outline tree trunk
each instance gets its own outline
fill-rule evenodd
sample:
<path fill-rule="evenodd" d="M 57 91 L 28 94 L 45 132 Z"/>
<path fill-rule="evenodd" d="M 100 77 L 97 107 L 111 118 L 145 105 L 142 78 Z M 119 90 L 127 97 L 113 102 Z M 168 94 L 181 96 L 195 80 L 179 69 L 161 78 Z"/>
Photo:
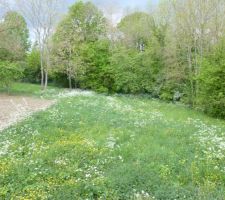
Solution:
<path fill-rule="evenodd" d="M 47 89 L 48 83 L 48 70 L 46 68 L 45 73 L 45 82 L 44 89 Z"/>
<path fill-rule="evenodd" d="M 188 62 L 189 74 L 190 79 L 189 77 L 190 83 L 190 103 L 193 107 L 194 103 L 193 104 L 194 100 L 193 102 L 194 97 L 194 91 L 195 91 L 194 87 L 194 83 L 192 79 L 193 77 L 193 73 L 192 58 L 191 51 L 191 47 L 188 47 L 187 58 Z"/>
<path fill-rule="evenodd" d="M 72 87 L 72 83 L 71 70 L 69 69 L 68 77 L 69 83 L 69 88 L 71 91 Z"/>
<path fill-rule="evenodd" d="M 71 72 L 72 74 L 71 64 L 69 60 L 68 67 L 69 65 L 68 72 L 69 85 L 70 91 L 72 88 L 72 76 Z M 71 60 L 72 55 L 72 51 L 70 48 L 69 53 L 69 57 Z"/>
<path fill-rule="evenodd" d="M 39 47 L 40 49 L 40 57 L 41 71 L 41 88 L 44 89 L 44 73 L 43 58 L 43 54 L 42 47 L 41 46 Z M 38 44 L 40 45 L 41 45 L 41 44 Z"/>
<path fill-rule="evenodd" d="M 44 89 L 47 89 L 48 83 L 48 70 L 50 67 L 50 51 L 48 46 L 46 46 L 46 62 L 45 77 L 45 82 Z"/>

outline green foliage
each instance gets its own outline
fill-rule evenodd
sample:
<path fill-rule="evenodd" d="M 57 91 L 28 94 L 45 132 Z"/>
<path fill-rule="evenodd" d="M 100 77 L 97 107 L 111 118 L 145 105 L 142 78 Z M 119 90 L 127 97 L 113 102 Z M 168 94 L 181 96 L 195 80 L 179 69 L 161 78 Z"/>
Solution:
<path fill-rule="evenodd" d="M 104 86 L 98 86 L 99 79 L 101 79 L 101 75 L 100 68 L 104 68 L 107 64 L 107 47 L 104 47 L 104 41 L 98 41 L 105 36 L 106 23 L 102 13 L 95 5 L 89 2 L 85 3 L 80 1 L 71 6 L 68 14 L 62 21 L 57 28 L 57 30 L 53 37 L 54 46 L 53 55 L 55 59 L 56 70 L 55 70 L 58 75 L 54 77 L 63 77 L 62 73 L 66 74 L 71 85 L 72 80 L 76 86 L 79 85 L 84 88 L 91 88 L 97 90 L 104 90 Z M 93 74 L 95 70 L 96 74 Z M 103 44 L 101 48 L 101 43 Z"/>
<path fill-rule="evenodd" d="M 74 31 L 78 32 L 78 37 L 85 41 L 94 41 L 98 39 L 104 32 L 105 34 L 105 19 L 103 16 L 103 14 L 93 3 L 89 2 L 84 3 L 83 1 L 78 1 L 78 2 L 71 6 L 69 12 L 69 17 L 72 21 L 74 27 Z"/>
<path fill-rule="evenodd" d="M 225 49 L 225 41 L 221 41 L 219 45 L 215 47 L 213 53 L 204 59 L 200 73 L 198 77 L 199 85 L 199 92 L 197 100 L 198 102 L 198 106 L 204 110 L 207 113 L 215 117 L 224 118 L 225 120 L 225 53 L 224 55 Z"/>
<path fill-rule="evenodd" d="M 114 90 L 117 92 L 122 92 L 127 93 L 131 92 L 136 93 L 139 89 L 139 88 L 137 80 L 137 75 L 134 70 L 136 70 L 134 64 L 131 59 L 135 54 L 137 52 L 130 51 L 124 48 L 119 48 L 117 51 L 113 52 L 111 59 L 111 63 L 110 68 L 112 76 L 113 74 L 114 86 Z"/>
<path fill-rule="evenodd" d="M 151 16 L 146 13 L 142 12 L 136 12 L 134 13 L 124 17 L 118 25 L 118 29 L 123 33 L 125 38 L 124 39 L 125 44 L 129 46 L 134 48 L 135 47 L 136 49 L 138 44 L 144 43 L 146 46 L 149 39 L 150 40 L 151 35 L 152 27 L 153 20 L 152 20 Z"/>
<path fill-rule="evenodd" d="M 111 90 L 113 84 L 108 70 L 109 62 L 109 58 L 110 54 L 109 49 L 109 42 L 106 40 L 97 40 L 99 41 L 84 44 L 81 48 L 81 55 L 83 59 L 84 66 L 84 70 L 83 71 L 79 76 L 79 81 L 81 88 L 85 88 L 92 89 L 99 92 L 107 92 Z"/>
<path fill-rule="evenodd" d="M 113 77 L 114 83 L 114 87 L 115 92 L 130 93 L 153 93 L 155 89 L 156 85 L 156 81 L 163 66 L 161 59 L 161 53 L 159 44 L 156 39 L 148 42 L 148 48 L 146 48 L 144 52 L 140 52 L 135 49 L 128 49 L 122 46 L 116 49 L 112 52 L 111 60 L 110 71 Z"/>
<path fill-rule="evenodd" d="M 181 66 L 172 66 L 174 65 L 169 66 L 169 67 L 164 64 L 164 68 L 162 70 L 159 75 L 159 77 L 156 83 L 155 94 L 161 99 L 166 101 L 170 101 L 175 100 L 175 101 L 182 100 L 183 103 L 185 99 L 184 92 L 185 94 L 185 88 L 186 88 L 185 84 L 187 81 L 185 75 L 184 77 L 185 72 L 183 67 Z M 180 98 L 178 99 L 174 98 L 176 93 L 178 93 L 180 94 Z"/>
<path fill-rule="evenodd" d="M 22 78 L 23 72 L 21 68 L 18 64 L 7 62 L 0 61 L 0 86 L 7 89 L 8 90 L 13 82 L 21 78 Z"/>
<path fill-rule="evenodd" d="M 4 22 L 9 29 L 8 30 L 8 34 L 12 34 L 15 37 L 19 37 L 22 47 L 25 52 L 29 49 L 30 45 L 28 38 L 29 38 L 29 31 L 25 20 L 23 16 L 16 12 L 11 11 L 6 14 L 4 18 Z"/>
<path fill-rule="evenodd" d="M 0 36 L 0 59 L 2 60 L 15 61 L 24 61 L 26 56 L 26 52 L 28 51 L 30 45 L 29 42 L 29 31 L 26 24 L 25 19 L 21 15 L 16 12 L 12 11 L 10 11 L 5 14 L 3 22 L 0 23 L 0 29 L 1 27 Z"/>
<path fill-rule="evenodd" d="M 24 81 L 32 83 L 38 83 L 40 80 L 40 70 L 41 66 L 40 61 L 40 52 L 34 48 L 33 48 L 31 52 L 27 54 L 26 62 L 26 66 L 24 70 Z"/>
<path fill-rule="evenodd" d="M 213 116 L 224 118 L 225 95 L 224 88 L 224 42 L 218 40 L 216 44 L 212 44 L 213 38 L 209 39 L 212 34 L 205 38 L 195 36 L 198 34 L 198 28 L 193 32 L 185 23 L 188 22 L 187 18 L 190 12 L 185 13 L 184 9 L 179 2 L 174 2 L 174 6 L 169 2 L 160 4 L 158 12 L 166 12 L 159 16 L 148 14 L 144 12 L 135 12 L 128 15 L 123 18 L 116 28 L 112 24 L 108 23 L 102 12 L 91 2 L 78 1 L 70 7 L 69 12 L 58 25 L 56 30 L 52 38 L 51 56 L 49 57 L 53 66 L 50 76 L 56 85 L 73 88 L 78 87 L 84 89 L 89 89 L 105 93 L 114 93 L 149 94 L 153 97 L 168 101 L 180 100 L 184 103 L 196 108 L 198 108 Z M 27 25 L 23 17 L 17 13 L 9 11 L 0 23 L 0 60 L 12 62 L 24 61 L 29 46 Z M 24 80 L 30 82 L 39 82 L 40 55 L 34 48 L 27 56 L 25 68 L 25 76 Z M 188 9 L 200 11 L 194 7 L 195 1 Z M 208 28 L 214 23 L 210 23 L 207 28 L 206 32 L 213 28 Z M 197 17 L 193 16 L 193 25 Z M 205 40 L 209 40 L 208 45 Z"/>

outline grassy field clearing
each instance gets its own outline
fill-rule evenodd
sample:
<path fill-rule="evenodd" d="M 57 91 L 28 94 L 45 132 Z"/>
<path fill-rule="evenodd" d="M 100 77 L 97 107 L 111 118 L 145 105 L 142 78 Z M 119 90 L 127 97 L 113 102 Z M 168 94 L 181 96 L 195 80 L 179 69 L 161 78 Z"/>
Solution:
<path fill-rule="evenodd" d="M 49 199 L 107 199 L 111 200 L 122 199 L 134 199 L 138 200 L 147 199 L 168 199 L 225 200 L 225 121 L 213 119 L 180 105 L 168 104 L 146 98 L 130 96 L 109 96 L 97 94 L 91 92 L 73 91 L 51 88 L 44 94 L 39 90 L 39 86 L 20 84 L 14 86 L 11 92 L 13 94 L 34 95 L 43 98 L 56 99 L 57 103 L 47 110 L 33 115 L 26 120 L 0 133 L 0 199 L 36 200 Z"/>

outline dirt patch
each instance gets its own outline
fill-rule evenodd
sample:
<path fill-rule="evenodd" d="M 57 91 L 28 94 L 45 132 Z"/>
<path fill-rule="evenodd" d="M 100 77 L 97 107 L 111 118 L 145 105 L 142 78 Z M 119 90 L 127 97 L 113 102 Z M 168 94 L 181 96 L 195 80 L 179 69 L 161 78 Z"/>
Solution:
<path fill-rule="evenodd" d="M 30 97 L 18 96 L 0 95 L 0 131 L 21 120 L 27 117 L 33 113 L 38 111 L 47 109 L 49 107 L 53 104 L 55 103 L 53 102 L 55 101 L 38 99 Z"/>

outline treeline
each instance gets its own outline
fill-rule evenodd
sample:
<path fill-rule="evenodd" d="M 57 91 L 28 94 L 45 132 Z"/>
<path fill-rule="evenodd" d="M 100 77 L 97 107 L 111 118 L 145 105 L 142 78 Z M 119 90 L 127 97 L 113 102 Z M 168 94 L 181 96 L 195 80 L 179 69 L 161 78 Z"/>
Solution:
<path fill-rule="evenodd" d="M 18 79 L 22 77 L 24 68 L 26 64 L 27 50 L 28 52 L 30 45 L 29 40 L 29 33 L 25 19 L 21 15 L 16 12 L 11 11 L 6 13 L 3 19 L 0 23 L 0 86 L 9 89 L 11 82 Z"/>
<path fill-rule="evenodd" d="M 78 2 L 71 6 L 67 15 L 57 24 L 56 28 L 45 41 L 45 45 L 39 41 L 33 45 L 32 49 L 24 58 L 21 53 L 21 60 L 25 61 L 24 68 L 24 80 L 31 82 L 40 82 L 43 77 L 40 69 L 44 69 L 46 83 L 50 81 L 58 85 L 73 88 L 91 89 L 98 92 L 111 93 L 144 94 L 148 94 L 153 97 L 168 101 L 181 101 L 186 104 L 216 117 L 225 118 L 225 28 L 224 24 L 225 16 L 225 2 L 221 0 L 210 1 L 190 0 L 168 1 L 161 2 L 153 12 L 133 12 L 124 17 L 118 25 L 114 26 L 113 22 L 103 16 L 103 12 L 90 2 Z M 18 57 L 9 58 L 5 56 L 9 51 L 6 47 L 0 57 L 8 62 L 17 61 Z M 24 33 L 23 37 L 27 39 L 27 30 L 24 26 Z M 0 26 L 4 27 L 7 20 L 6 16 Z M 24 43 L 23 50 L 27 48 L 27 42 Z"/>

